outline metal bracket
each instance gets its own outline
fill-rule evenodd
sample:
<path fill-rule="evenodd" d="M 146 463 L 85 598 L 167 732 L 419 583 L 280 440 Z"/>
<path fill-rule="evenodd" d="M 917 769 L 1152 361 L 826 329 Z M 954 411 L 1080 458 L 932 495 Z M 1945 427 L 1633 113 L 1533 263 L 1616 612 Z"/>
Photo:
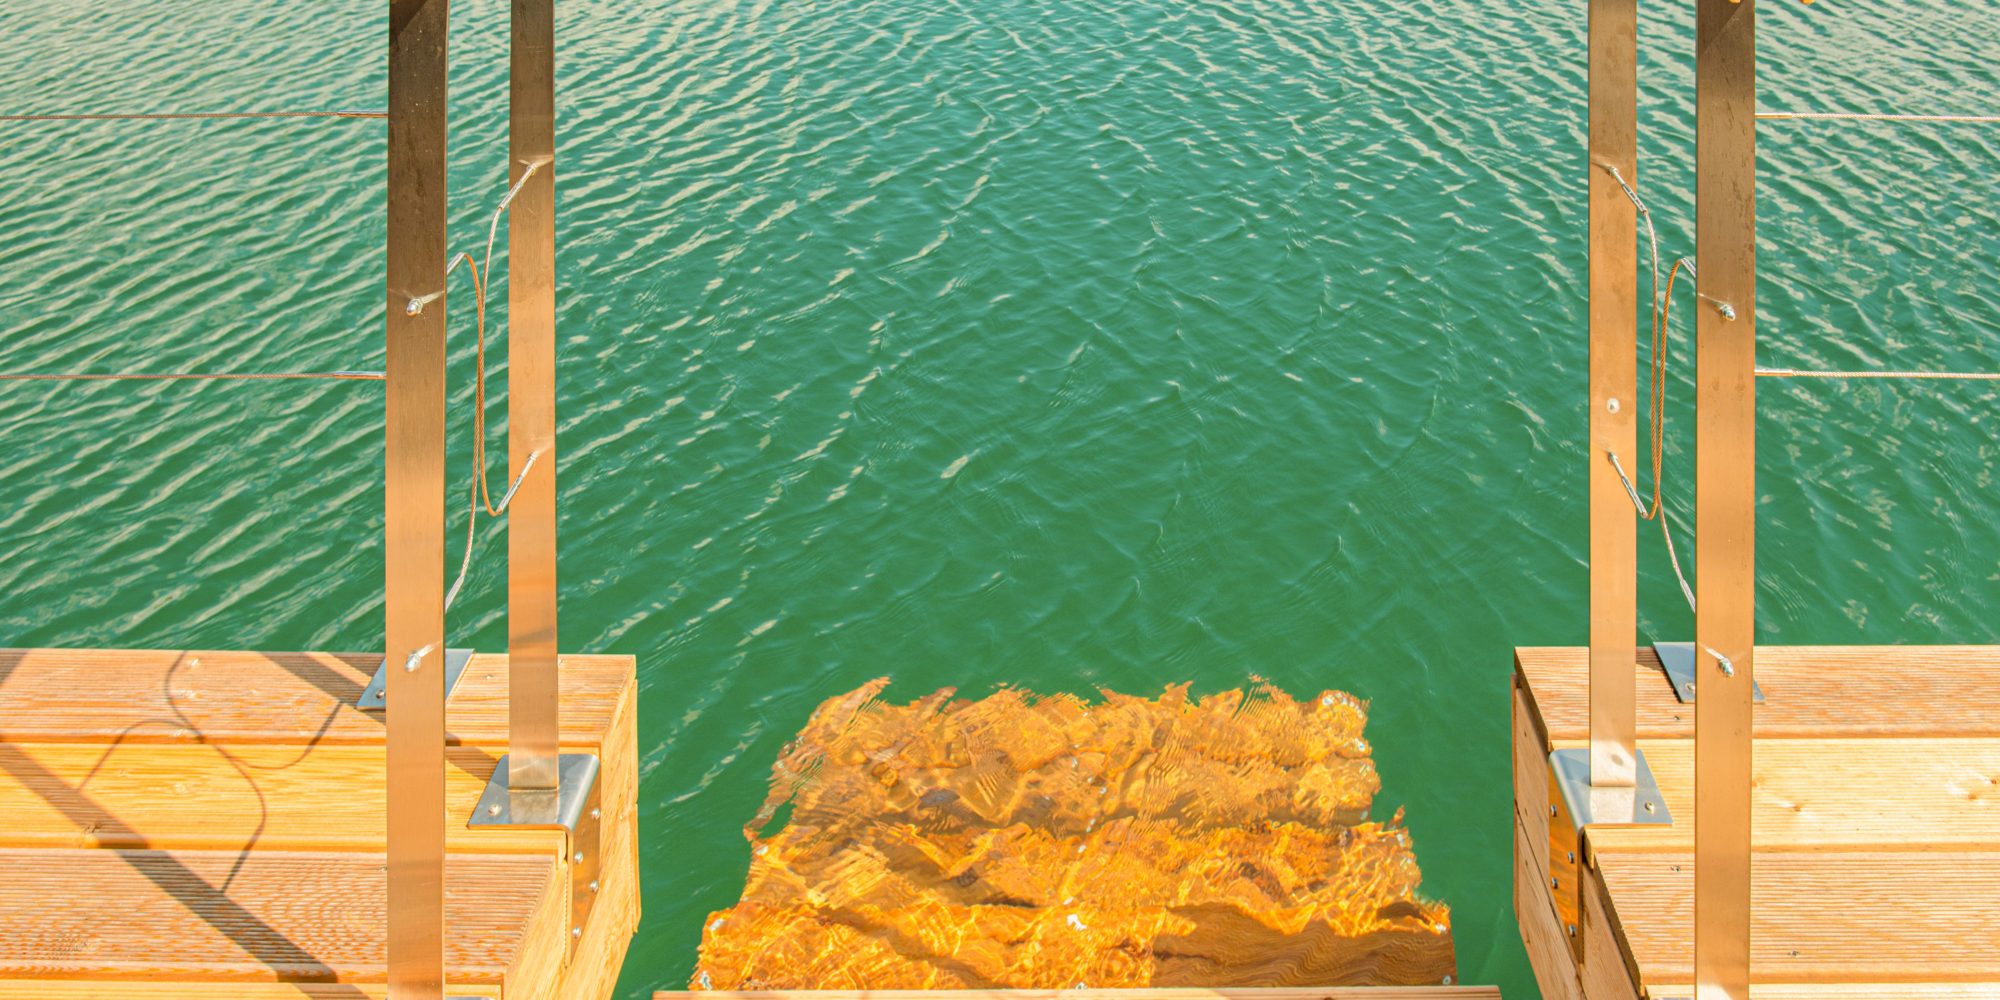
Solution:
<path fill-rule="evenodd" d="M 1621 826 L 1670 825 L 1673 819 L 1643 753 L 1635 750 L 1635 780 L 1633 786 L 1593 786 L 1590 781 L 1590 751 L 1588 747 L 1558 749 L 1549 755 L 1549 798 L 1550 804 L 1549 843 L 1550 893 L 1575 958 L 1582 962 L 1582 862 L 1581 833 L 1585 826 Z"/>
<path fill-rule="evenodd" d="M 1696 694 L 1695 649 L 1693 642 L 1654 642 L 1652 646 L 1680 703 L 1685 704 L 1694 703 Z M 1762 704 L 1765 700 L 1763 692 L 1753 679 L 1753 701 Z"/>
<path fill-rule="evenodd" d="M 384 710 L 386 706 L 386 690 L 388 663 L 386 658 L 379 666 L 374 675 L 357 700 L 356 705 L 361 710 Z M 445 687 L 447 702 L 457 686 L 475 651 L 471 649 L 448 648 L 445 657 Z"/>
<path fill-rule="evenodd" d="M 558 788 L 512 790 L 508 784 L 509 758 L 503 754 L 468 823 L 469 828 L 496 828 L 563 829 L 567 834 L 564 861 L 570 877 L 571 913 L 570 946 L 574 951 L 600 887 L 602 844 L 600 829 L 602 817 L 599 780 L 600 764 L 598 755 L 563 753 L 559 760 Z"/>

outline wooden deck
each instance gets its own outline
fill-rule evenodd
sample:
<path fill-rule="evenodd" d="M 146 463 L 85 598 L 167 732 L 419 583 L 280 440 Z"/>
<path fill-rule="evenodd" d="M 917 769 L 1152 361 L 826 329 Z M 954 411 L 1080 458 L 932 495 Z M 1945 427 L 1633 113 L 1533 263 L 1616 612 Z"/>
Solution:
<path fill-rule="evenodd" d="M 1767 698 L 1754 714 L 1752 995 L 1760 1000 L 2000 997 L 2000 647 L 1759 647 L 1755 675 Z M 1580 648 L 1517 649 L 1513 702 L 1516 823 L 1516 913 L 1544 995 L 1551 1000 L 1692 996 L 1692 706 L 1677 702 L 1650 648 L 1636 655 L 1638 737 L 1675 822 L 1668 826 L 1586 829 L 1582 839 L 1580 949 L 1557 916 L 1549 880 L 1570 871 L 1565 859 L 1550 860 L 1548 755 L 1553 749 L 1587 745 L 1587 650 Z"/>
<path fill-rule="evenodd" d="M 0 942 L 0 1000 L 118 996 L 143 1000 L 359 998 L 385 996 L 384 729 L 381 715 L 352 707 L 381 656 L 190 651 L 0 650 Z M 507 657 L 475 656 L 448 707 L 447 992 L 503 1000 L 608 997 L 638 918 L 634 661 L 630 657 L 574 656 L 562 660 L 562 748 L 600 755 L 604 842 L 601 892 L 571 953 L 568 867 L 562 831 L 466 829 L 465 824 L 507 741 Z"/>

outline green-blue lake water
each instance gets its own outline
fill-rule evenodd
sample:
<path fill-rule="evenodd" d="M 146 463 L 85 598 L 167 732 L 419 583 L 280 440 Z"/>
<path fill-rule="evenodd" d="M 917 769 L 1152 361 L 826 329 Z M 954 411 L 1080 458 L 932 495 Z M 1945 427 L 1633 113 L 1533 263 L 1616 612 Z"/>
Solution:
<path fill-rule="evenodd" d="M 1463 980 L 1535 995 L 1510 908 L 1509 648 L 1586 640 L 1583 3 L 986 0 L 621 3 L 567 0 L 559 7 L 563 648 L 638 656 L 645 912 L 620 995 L 686 982 L 704 914 L 734 901 L 750 858 L 739 827 L 757 807 L 771 760 L 821 699 L 885 674 L 903 699 L 943 686 L 1150 693 L 1183 678 L 1210 692 L 1262 676 L 1300 695 L 1335 686 L 1370 699 L 1383 817 L 1405 806 L 1430 895 L 1452 904 Z M 0 385 L 0 645 L 374 649 L 381 647 L 381 387 L 346 383 Z M 0 371 L 324 370 L 382 365 L 383 132 L 380 122 L 0 124 Z M 1766 382 L 1760 395 L 1759 638 L 1774 643 L 1992 642 L 2000 581 L 1991 384 Z M 1769 123 L 1760 129 L 1760 361 L 1780 367 L 1997 369 L 2000 134 L 1991 128 Z M 61 2 L 0 7 L 0 112 L 381 107 L 386 26 L 381 2 Z M 1770 109 L 1980 113 L 2000 110 L 1999 2 L 1794 6 L 1764 0 L 1760 92 Z M 505 2 L 454 3 L 452 243 L 474 250 L 505 184 Z M 1691 253 L 1692 6 L 1649 3 L 1642 14 L 1642 183 L 1668 257 Z M 489 523 L 468 595 L 449 623 L 454 644 L 504 647 L 504 541 Z M 1667 424 L 1668 497 L 1685 535 L 1691 471 L 1688 300 L 1682 299 Z M 453 565 L 469 449 L 472 311 L 463 295 L 453 305 Z M 1641 633 L 1682 638 L 1692 627 L 1655 532 L 1641 533 Z"/>

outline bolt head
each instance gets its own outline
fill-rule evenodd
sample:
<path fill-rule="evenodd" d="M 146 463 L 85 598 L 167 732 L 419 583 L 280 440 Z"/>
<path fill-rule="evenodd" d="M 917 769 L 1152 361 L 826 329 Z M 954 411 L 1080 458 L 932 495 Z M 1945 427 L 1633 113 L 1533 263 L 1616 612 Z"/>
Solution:
<path fill-rule="evenodd" d="M 501 811 L 501 806 L 496 803 L 487 805 L 486 812 L 489 817 L 497 817 Z"/>
<path fill-rule="evenodd" d="M 601 808 L 597 807 L 593 807 L 590 811 L 590 818 L 595 819 L 601 819 Z"/>
<path fill-rule="evenodd" d="M 580 851 L 573 854 L 572 859 L 572 863 L 581 864 L 585 860 L 585 856 L 583 852 Z"/>
<path fill-rule="evenodd" d="M 1621 408 L 1621 402 L 1615 397 L 1607 399 L 1606 404 L 1607 412 L 1615 414 L 1619 412 Z"/>
<path fill-rule="evenodd" d="M 571 935 L 573 939 L 581 937 L 582 929 L 579 925 L 572 928 Z"/>
<path fill-rule="evenodd" d="M 588 883 L 588 891 L 594 894 L 599 891 L 599 880 L 593 880 Z"/>

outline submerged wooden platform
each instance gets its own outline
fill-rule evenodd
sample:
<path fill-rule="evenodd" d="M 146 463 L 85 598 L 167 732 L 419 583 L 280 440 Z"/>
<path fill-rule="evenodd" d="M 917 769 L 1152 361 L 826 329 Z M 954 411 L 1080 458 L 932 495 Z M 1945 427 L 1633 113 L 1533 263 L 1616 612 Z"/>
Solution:
<path fill-rule="evenodd" d="M 382 714 L 353 707 L 380 654 L 0 649 L 0 1000 L 113 996 L 158 1000 L 378 997 L 385 995 L 384 730 Z M 608 997 L 638 919 L 634 661 L 624 656 L 567 656 L 561 665 L 563 749 L 600 754 L 604 844 L 601 890 L 572 953 L 568 867 L 562 831 L 467 829 L 464 824 L 507 744 L 507 658 L 474 657 L 448 707 L 447 992 L 502 1000 Z"/>
<path fill-rule="evenodd" d="M 1765 1000 L 2000 997 L 2000 647 L 1975 647 L 1758 647 L 1755 675 L 1768 700 L 1754 709 L 1752 996 Z M 1638 738 L 1675 821 L 1669 826 L 1585 829 L 1581 844 L 1582 909 L 1573 950 L 1569 927 L 1557 915 L 1549 880 L 1571 872 L 1567 859 L 1549 857 L 1550 797 L 1547 758 L 1553 749 L 1588 745 L 1586 648 L 1517 649 L 1513 703 L 1516 913 L 1544 995 L 1551 1000 L 1692 996 L 1692 706 L 1678 702 L 1650 648 L 1636 653 Z"/>

